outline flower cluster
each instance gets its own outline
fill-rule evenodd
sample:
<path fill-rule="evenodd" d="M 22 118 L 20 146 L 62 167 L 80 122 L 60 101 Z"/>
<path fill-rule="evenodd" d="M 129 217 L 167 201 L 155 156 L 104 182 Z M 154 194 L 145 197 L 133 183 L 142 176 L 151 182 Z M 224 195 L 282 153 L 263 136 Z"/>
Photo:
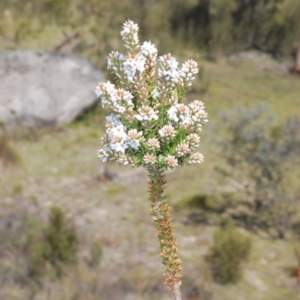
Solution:
<path fill-rule="evenodd" d="M 111 113 L 106 119 L 106 132 L 102 139 L 103 145 L 98 152 L 98 156 L 103 162 L 107 161 L 116 162 L 126 165 L 139 166 L 156 166 L 163 169 L 173 168 L 178 165 L 199 163 L 203 162 L 203 155 L 197 151 L 200 141 L 199 135 L 201 128 L 207 121 L 207 114 L 201 101 L 196 100 L 187 105 L 183 103 L 183 97 L 192 84 L 198 71 L 197 63 L 193 60 L 189 60 L 180 67 L 176 59 L 169 54 L 157 57 L 157 48 L 150 42 L 145 42 L 140 46 L 138 35 L 138 25 L 129 20 L 124 23 L 121 35 L 128 53 L 112 52 L 108 57 L 108 68 L 117 76 L 119 87 L 109 82 L 97 84 L 95 94 L 101 99 L 103 107 L 110 109 Z"/>

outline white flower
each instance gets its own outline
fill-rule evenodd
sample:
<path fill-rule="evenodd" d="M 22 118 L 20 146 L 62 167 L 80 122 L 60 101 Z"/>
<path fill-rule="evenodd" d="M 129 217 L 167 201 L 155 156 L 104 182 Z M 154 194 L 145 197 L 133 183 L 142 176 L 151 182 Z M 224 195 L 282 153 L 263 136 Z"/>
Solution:
<path fill-rule="evenodd" d="M 109 81 L 105 83 L 101 82 L 99 82 L 98 85 L 95 90 L 95 93 L 98 98 L 105 95 L 108 95 L 114 92 L 115 88 L 115 85 L 110 83 Z"/>
<path fill-rule="evenodd" d="M 111 108 L 117 112 L 122 114 L 123 113 L 127 110 L 131 111 L 133 107 L 132 98 L 133 100 L 133 95 L 128 91 L 126 91 L 122 89 L 116 89 L 114 93 L 114 94 L 111 95 Z"/>
<path fill-rule="evenodd" d="M 153 120 L 157 120 L 158 118 L 158 116 L 153 109 L 149 106 L 144 105 L 138 109 L 138 111 L 139 113 L 135 116 L 137 120 L 141 121 L 142 122 L 147 122 Z"/>
<path fill-rule="evenodd" d="M 173 72 L 177 71 L 178 63 L 174 57 L 171 57 L 168 61 L 167 59 L 167 63 L 171 72 Z"/>
<path fill-rule="evenodd" d="M 107 144 L 105 144 L 102 148 L 97 151 L 97 157 L 99 157 L 100 158 L 102 162 L 107 162 L 109 160 L 110 156 L 110 150 Z"/>
<path fill-rule="evenodd" d="M 115 89 L 115 86 L 109 82 L 105 83 L 99 83 L 98 87 L 96 89 L 96 94 L 100 96 L 102 101 L 102 106 L 104 107 L 108 106 L 114 111 L 120 114 L 122 114 L 126 111 L 131 111 L 133 108 L 133 104 L 132 102 L 133 96 L 130 92 L 123 89 Z"/>
<path fill-rule="evenodd" d="M 199 72 L 197 62 L 193 60 L 188 60 L 188 61 L 184 63 L 181 69 L 181 77 L 182 77 L 186 87 L 190 87 L 192 85 L 192 81 L 195 79 L 195 75 Z"/>
<path fill-rule="evenodd" d="M 122 164 L 125 166 L 129 164 L 130 162 L 131 164 L 131 160 L 130 157 L 126 156 L 128 155 L 122 154 L 120 155 L 119 156 L 117 160 L 117 163 Z"/>
<path fill-rule="evenodd" d="M 185 163 L 201 163 L 203 159 L 202 153 L 196 152 L 200 143 L 199 133 L 203 124 L 207 122 L 207 116 L 202 102 L 196 100 L 188 105 L 183 104 L 182 95 L 191 85 L 198 70 L 197 62 L 189 60 L 180 67 L 176 59 L 169 54 L 157 58 L 157 48 L 150 42 L 145 42 L 140 46 L 138 35 L 138 25 L 129 20 L 124 23 L 121 33 L 127 52 L 126 56 L 118 52 L 111 52 L 108 57 L 107 64 L 108 69 L 112 70 L 118 81 L 118 88 L 109 81 L 105 83 L 100 82 L 95 90 L 96 97 L 101 99 L 102 106 L 109 109 L 112 113 L 106 117 L 106 133 L 101 139 L 102 149 L 98 150 L 98 156 L 103 162 L 108 161 L 117 162 L 123 165 L 156 165 L 165 169 L 172 168 Z"/>
<path fill-rule="evenodd" d="M 135 129 L 131 129 L 133 130 L 129 130 L 127 134 L 128 139 L 127 140 L 127 145 L 132 148 L 136 150 L 139 148 L 140 144 L 140 143 L 143 139 L 142 134 L 142 132 L 139 132 Z"/>
<path fill-rule="evenodd" d="M 125 22 L 123 26 L 123 30 L 121 31 L 121 35 L 124 42 L 125 42 L 125 46 L 129 49 L 131 49 L 138 45 L 139 41 L 138 36 L 138 32 L 139 28 L 137 24 L 130 20 L 129 20 Z"/>
<path fill-rule="evenodd" d="M 154 88 L 151 93 L 151 97 L 154 99 L 157 99 L 159 96 L 159 90 L 158 92 L 157 88 Z"/>
<path fill-rule="evenodd" d="M 207 115 L 207 114 L 204 110 L 204 105 L 201 101 L 197 100 L 196 100 L 189 104 L 189 105 L 191 113 L 191 117 L 192 121 L 196 128 L 201 129 L 201 126 L 206 123 L 208 122 Z"/>
<path fill-rule="evenodd" d="M 197 152 L 193 154 L 187 159 L 187 163 L 190 164 L 198 164 L 202 163 L 204 159 L 203 155 L 199 152 Z"/>
<path fill-rule="evenodd" d="M 122 141 L 127 139 L 127 134 L 126 134 L 124 125 L 118 125 L 114 127 L 107 131 L 108 135 L 113 139 L 111 140 L 119 141 L 117 142 Z"/>
<path fill-rule="evenodd" d="M 187 138 L 187 143 L 188 143 L 191 150 L 195 150 L 196 149 L 199 147 L 200 139 L 200 137 L 195 133 L 190 134 Z"/>
<path fill-rule="evenodd" d="M 178 161 L 175 157 L 171 155 L 167 155 L 166 160 L 167 163 L 170 168 L 173 168 L 178 165 Z"/>
<path fill-rule="evenodd" d="M 175 136 L 175 130 L 173 126 L 171 125 L 166 125 L 158 131 L 160 136 L 164 138 L 168 138 L 167 139 Z"/>
<path fill-rule="evenodd" d="M 115 91 L 115 85 L 110 83 L 109 81 L 105 83 L 101 82 L 100 81 L 98 85 L 96 88 L 95 92 L 98 97 L 101 97 L 102 105 L 104 108 L 111 100 L 111 98 Z"/>
<path fill-rule="evenodd" d="M 146 153 L 143 158 L 144 163 L 147 164 L 154 164 L 155 162 L 155 156 L 152 154 Z"/>
<path fill-rule="evenodd" d="M 108 82 L 104 83 L 103 83 L 105 91 L 106 91 L 106 93 L 110 94 L 114 92 L 115 90 L 115 85 L 111 83 L 110 82 L 109 80 Z"/>
<path fill-rule="evenodd" d="M 139 140 L 130 139 L 127 141 L 127 145 L 136 150 L 139 148 L 140 144 Z"/>
<path fill-rule="evenodd" d="M 173 122 L 174 123 L 178 123 L 181 125 L 188 125 L 192 122 L 189 109 L 188 106 L 185 105 L 181 103 L 177 103 L 170 108 L 167 113 L 168 113 L 169 120 Z"/>
<path fill-rule="evenodd" d="M 177 104 L 176 103 L 176 107 L 178 111 L 181 115 L 185 115 L 189 114 L 189 108 L 185 105 L 181 103 Z"/>
<path fill-rule="evenodd" d="M 176 151 L 177 151 L 178 158 L 179 157 L 183 156 L 190 152 L 189 145 L 186 143 L 182 143 L 180 144 L 179 144 Z"/>
<path fill-rule="evenodd" d="M 111 114 L 106 117 L 107 125 L 109 125 L 110 128 L 115 127 L 122 125 L 123 125 L 119 118 L 116 114 Z"/>
<path fill-rule="evenodd" d="M 123 31 L 121 31 L 121 35 L 122 37 L 125 36 L 125 37 L 128 36 L 131 30 L 132 29 L 128 26 L 125 26 L 126 22 L 124 25 Z"/>
<path fill-rule="evenodd" d="M 98 85 L 95 89 L 95 94 L 97 98 L 101 97 L 102 93 L 99 88 Z"/>
<path fill-rule="evenodd" d="M 128 137 L 126 133 L 126 127 L 125 127 L 117 116 L 113 114 L 112 114 L 106 118 L 107 122 L 106 127 L 107 127 L 106 134 L 106 140 L 108 144 L 108 148 L 114 152 L 117 153 L 125 153 L 125 150 L 129 147 L 126 143 L 128 139 Z"/>
<path fill-rule="evenodd" d="M 148 56 L 155 55 L 157 54 L 157 50 L 154 44 L 153 44 L 149 42 L 144 42 L 141 47 L 140 52 L 142 54 L 147 57 Z"/>
<path fill-rule="evenodd" d="M 135 75 L 137 71 L 141 73 L 143 73 L 143 72 L 145 68 L 145 64 L 146 60 L 144 56 L 140 55 L 136 55 L 135 57 L 130 57 L 124 61 L 123 66 L 123 70 L 127 77 L 128 81 L 132 82 L 134 79 Z"/>
<path fill-rule="evenodd" d="M 138 132 L 136 129 L 132 129 L 128 131 L 128 137 L 132 139 L 138 139 L 142 136 L 142 132 Z"/>
<path fill-rule="evenodd" d="M 114 151 L 115 152 L 119 153 L 123 153 L 124 154 L 126 149 L 128 148 L 127 144 L 124 143 L 124 141 L 119 141 L 121 142 L 110 143 L 110 149 Z"/>
<path fill-rule="evenodd" d="M 120 62 L 125 60 L 127 58 L 124 55 L 116 51 L 117 52 L 111 52 L 111 53 L 108 58 L 108 64 L 107 69 L 112 69 L 116 71 L 118 70 L 118 64 L 120 64 Z"/>
<path fill-rule="evenodd" d="M 159 76 L 165 78 L 165 80 L 169 81 L 176 82 L 179 80 L 179 76 L 178 63 L 175 58 L 169 54 L 161 57 L 157 60 L 160 62 L 159 71 Z"/>
<path fill-rule="evenodd" d="M 184 125 L 188 125 L 192 123 L 192 120 L 190 116 L 188 115 L 181 115 L 180 117 L 181 121 L 180 124 Z"/>
<path fill-rule="evenodd" d="M 179 120 L 179 119 L 177 115 L 178 111 L 176 107 L 177 106 L 172 106 L 168 111 L 167 113 L 170 121 L 178 122 Z"/>
<path fill-rule="evenodd" d="M 148 147 L 152 150 L 154 150 L 160 147 L 160 144 L 157 138 L 150 138 L 147 142 Z"/>

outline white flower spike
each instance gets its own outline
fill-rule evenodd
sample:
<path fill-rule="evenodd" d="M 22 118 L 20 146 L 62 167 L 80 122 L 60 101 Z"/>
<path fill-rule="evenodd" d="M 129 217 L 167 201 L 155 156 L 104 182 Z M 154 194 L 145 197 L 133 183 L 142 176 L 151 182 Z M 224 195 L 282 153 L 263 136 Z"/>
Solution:
<path fill-rule="evenodd" d="M 108 109 L 111 113 L 106 119 L 106 132 L 103 141 L 103 147 L 98 151 L 98 155 L 102 161 L 116 162 L 126 165 L 149 167 L 151 165 L 166 169 L 173 168 L 179 165 L 195 163 L 197 164 L 203 162 L 203 156 L 197 151 L 200 143 L 199 134 L 203 126 L 207 121 L 207 114 L 201 101 L 196 100 L 188 105 L 183 104 L 183 96 L 190 87 L 198 71 L 197 63 L 193 60 L 188 60 L 180 67 L 176 59 L 170 54 L 157 57 L 158 52 L 154 44 L 147 42 L 140 44 L 138 36 L 139 26 L 132 21 L 128 20 L 124 23 L 121 34 L 127 53 L 126 55 L 116 51 L 111 53 L 108 57 L 108 68 L 115 74 L 118 81 L 116 85 L 109 82 L 98 84 L 95 91 L 96 95 L 101 101 L 104 108 Z"/>
<path fill-rule="evenodd" d="M 189 60 L 180 67 L 176 59 L 169 54 L 157 57 L 158 49 L 150 42 L 145 42 L 140 46 L 138 35 L 138 25 L 129 20 L 124 23 L 121 34 L 127 53 L 112 52 L 108 57 L 108 67 L 115 75 L 117 79 L 116 86 L 109 82 L 98 84 L 95 91 L 96 95 L 101 101 L 104 108 L 108 109 L 110 113 L 106 118 L 106 131 L 102 139 L 102 147 L 97 153 L 102 162 L 115 162 L 122 165 L 143 166 L 147 169 L 149 178 L 149 196 L 151 203 L 151 210 L 152 220 L 155 225 L 160 244 L 162 262 L 165 268 L 166 283 L 170 290 L 174 291 L 175 300 L 181 300 L 180 286 L 181 282 L 181 267 L 177 252 L 177 242 L 172 228 L 168 204 L 163 194 L 165 181 L 164 174 L 165 170 L 172 169 L 180 165 L 199 164 L 203 162 L 203 156 L 198 150 L 202 126 L 207 122 L 207 114 L 201 101 L 196 100 L 188 105 L 183 104 L 183 96 L 190 88 L 198 71 L 197 63 L 193 60 Z"/>

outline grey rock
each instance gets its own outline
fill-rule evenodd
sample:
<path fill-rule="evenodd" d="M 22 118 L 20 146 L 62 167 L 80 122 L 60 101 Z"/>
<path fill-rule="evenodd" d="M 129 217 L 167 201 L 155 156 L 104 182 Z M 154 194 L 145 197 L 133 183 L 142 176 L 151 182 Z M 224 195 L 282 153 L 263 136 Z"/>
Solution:
<path fill-rule="evenodd" d="M 5 123 L 8 128 L 17 125 L 28 127 L 57 126 L 71 122 L 78 117 L 88 109 L 96 105 L 98 100 L 95 98 L 94 89 L 98 82 L 104 80 L 103 73 L 87 61 L 74 56 L 56 53 L 25 51 L 0 51 L 0 121 Z"/>

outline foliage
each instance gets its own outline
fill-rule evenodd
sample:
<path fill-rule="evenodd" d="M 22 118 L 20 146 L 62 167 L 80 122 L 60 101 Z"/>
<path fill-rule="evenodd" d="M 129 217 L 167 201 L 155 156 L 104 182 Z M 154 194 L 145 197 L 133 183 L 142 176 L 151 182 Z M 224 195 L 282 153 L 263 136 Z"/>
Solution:
<path fill-rule="evenodd" d="M 63 264 L 72 264 L 76 262 L 76 256 L 78 245 L 77 235 L 74 227 L 69 224 L 64 213 L 60 208 L 53 206 L 50 211 L 48 224 L 42 229 L 42 234 L 36 229 L 30 232 L 27 237 L 27 253 L 29 257 L 30 264 L 29 269 L 29 275 L 34 276 L 41 275 L 47 263 L 53 266 L 59 276 L 61 275 Z"/>
<path fill-rule="evenodd" d="M 294 53 L 297 48 L 299 40 L 300 24 L 299 18 L 300 10 L 300 2 L 296 0 L 270 0 L 264 1 L 256 0 L 250 1 L 228 0 L 200 0 L 194 1 L 180 2 L 171 18 L 173 33 L 177 34 L 183 39 L 190 41 L 207 50 L 216 54 L 229 52 L 246 49 L 256 49 L 269 52 L 275 55 L 284 55 Z"/>
<path fill-rule="evenodd" d="M 33 0 L 29 1 L 17 0 L 0 0 L 0 49 L 8 50 L 21 48 L 28 49 L 52 50 L 62 43 L 61 51 L 70 52 L 89 59 L 103 69 L 106 64 L 106 54 L 114 48 L 119 45 L 117 32 L 124 19 L 129 18 L 140 24 L 143 36 L 152 39 L 164 53 L 173 49 L 184 50 L 187 42 L 210 55 L 250 49 L 256 49 L 269 52 L 275 55 L 289 55 L 295 53 L 299 41 L 300 23 L 300 2 L 296 0 L 270 0 L 264 1 L 256 0 L 250 1 L 228 0 L 159 0 L 155 1 L 137 0 L 112 1 L 96 0 Z"/>
<path fill-rule="evenodd" d="M 226 201 L 221 201 L 217 195 L 197 194 L 190 197 L 184 198 L 177 203 L 175 207 L 181 215 L 184 214 L 186 215 L 184 220 L 185 224 L 196 224 L 200 223 L 209 224 L 219 224 L 220 214 L 227 208 L 228 204 Z"/>
<path fill-rule="evenodd" d="M 200 209 L 209 212 L 217 212 L 221 210 L 222 210 L 222 208 L 217 198 L 210 195 L 202 194 L 198 194 L 200 195 L 195 195 L 190 198 L 186 199 L 185 199 L 178 204 L 179 208 L 183 208 Z"/>
<path fill-rule="evenodd" d="M 215 231 L 214 236 L 214 242 L 212 246 L 209 251 L 208 258 L 209 263 L 210 263 L 214 280 L 219 283 L 224 284 L 237 282 L 242 276 L 242 264 L 249 256 L 251 248 L 251 238 L 247 235 L 243 233 L 238 230 L 231 224 L 227 224 L 224 228 L 219 229 Z"/>
<path fill-rule="evenodd" d="M 73 263 L 76 261 L 77 241 L 77 237 L 76 232 L 74 227 L 69 225 L 64 212 L 60 208 L 53 206 L 50 211 L 49 220 L 48 226 L 44 229 L 44 248 L 43 255 L 46 260 L 50 261 L 52 265 L 57 265 L 60 263 Z"/>
<path fill-rule="evenodd" d="M 273 115 L 267 115 L 264 106 L 260 106 L 253 110 L 249 110 L 245 108 L 241 108 L 234 114 L 222 114 L 222 128 L 225 128 L 224 138 L 218 142 L 221 147 L 221 155 L 227 163 L 228 169 L 219 169 L 224 177 L 234 178 L 238 184 L 237 185 L 249 202 L 252 209 L 267 223 L 275 228 L 278 236 L 284 238 L 286 231 L 289 227 L 292 214 L 295 212 L 295 197 L 297 189 L 294 178 L 296 175 L 296 171 L 295 167 L 299 161 L 300 147 L 300 123 L 296 117 L 292 116 L 286 121 L 279 122 L 275 123 Z"/>

